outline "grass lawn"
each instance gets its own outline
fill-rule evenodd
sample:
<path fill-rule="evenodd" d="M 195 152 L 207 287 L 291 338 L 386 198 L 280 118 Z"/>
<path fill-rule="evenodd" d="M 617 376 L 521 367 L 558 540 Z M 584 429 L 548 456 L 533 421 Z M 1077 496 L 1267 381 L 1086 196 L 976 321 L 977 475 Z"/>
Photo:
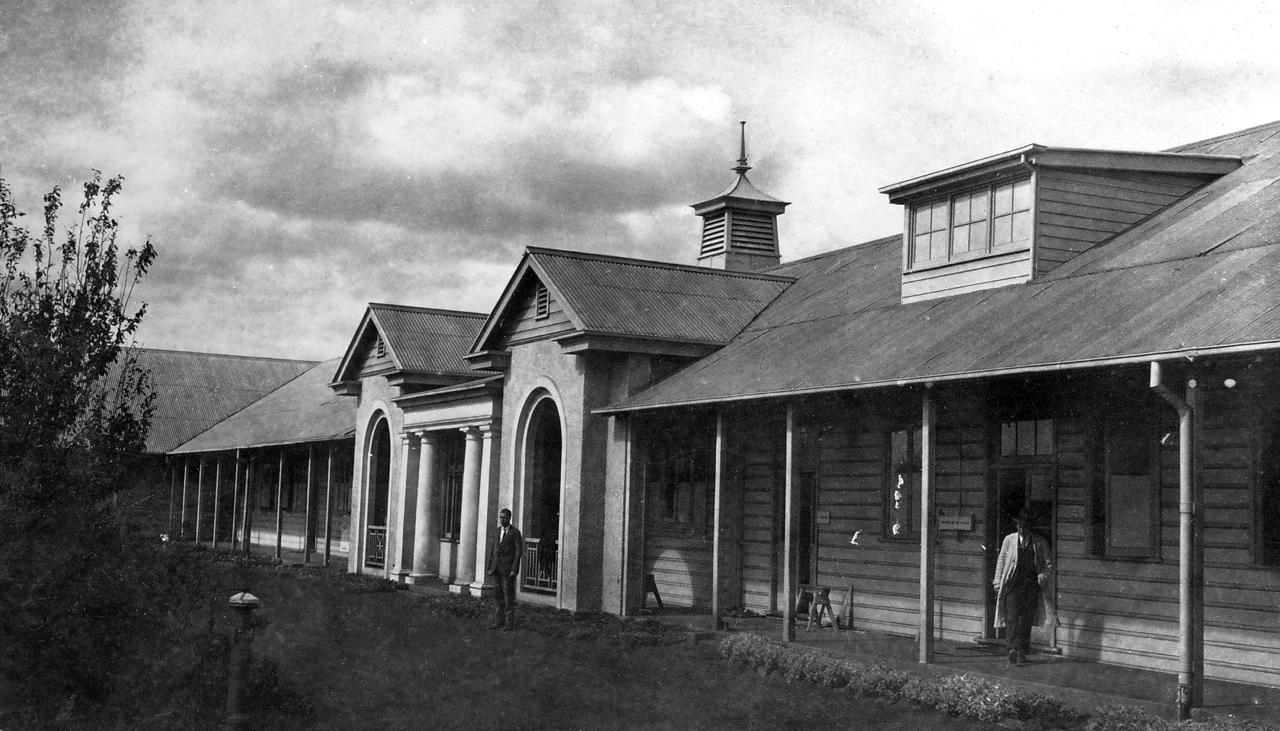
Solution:
<path fill-rule="evenodd" d="M 563 614 L 523 607 L 516 632 L 487 631 L 488 603 L 451 597 L 439 598 L 402 591 L 379 591 L 381 583 L 312 570 L 228 567 L 230 584 L 246 586 L 263 600 L 254 656 L 276 660 L 281 685 L 303 697 L 313 710 L 258 714 L 255 726 L 338 729 L 537 728 L 576 729 L 672 729 L 993 728 L 899 705 L 858 698 L 851 693 L 760 677 L 720 658 L 713 643 L 690 644 L 649 625 L 635 625 L 602 618 L 571 623 Z M 215 631 L 227 631 L 233 619 L 221 615 Z"/>

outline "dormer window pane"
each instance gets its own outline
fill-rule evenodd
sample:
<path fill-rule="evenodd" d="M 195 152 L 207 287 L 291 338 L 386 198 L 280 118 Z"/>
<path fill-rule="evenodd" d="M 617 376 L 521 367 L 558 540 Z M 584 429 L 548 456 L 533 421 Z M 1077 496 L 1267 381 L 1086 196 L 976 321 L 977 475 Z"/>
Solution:
<path fill-rule="evenodd" d="M 1023 245 L 1031 239 L 1031 205 L 1032 189 L 1030 179 L 965 192 L 943 200 L 915 205 L 910 219 L 912 223 L 910 265 L 934 265 L 957 259 L 966 259 L 991 253 L 994 249 Z"/>

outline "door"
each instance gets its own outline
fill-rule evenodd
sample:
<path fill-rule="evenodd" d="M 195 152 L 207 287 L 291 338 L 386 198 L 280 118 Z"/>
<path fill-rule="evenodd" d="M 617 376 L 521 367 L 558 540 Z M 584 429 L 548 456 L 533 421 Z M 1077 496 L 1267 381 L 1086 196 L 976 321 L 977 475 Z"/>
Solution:
<path fill-rule="evenodd" d="M 1057 552 L 1053 531 L 1055 520 L 1055 494 L 1052 463 L 1043 462 L 1004 464 L 994 468 L 992 478 L 992 499 L 988 501 L 985 573 L 986 601 L 984 611 L 984 636 L 991 638 L 1004 638 L 1004 628 L 994 628 L 991 623 L 995 615 L 995 594 L 992 584 L 999 548 L 1005 536 L 1016 531 L 1013 518 L 1025 507 L 1035 516 L 1031 531 L 1048 540 L 1051 552 Z M 1049 617 L 1044 626 L 1032 628 L 1032 643 L 1056 647 L 1055 618 Z M 1050 603 L 1056 607 L 1056 581 L 1051 581 L 1043 589 L 1054 600 Z"/>

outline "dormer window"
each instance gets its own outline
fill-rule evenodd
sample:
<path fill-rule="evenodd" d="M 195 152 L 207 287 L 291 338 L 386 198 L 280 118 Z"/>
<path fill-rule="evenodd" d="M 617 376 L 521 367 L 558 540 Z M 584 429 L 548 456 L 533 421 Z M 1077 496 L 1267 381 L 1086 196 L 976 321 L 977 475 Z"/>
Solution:
<path fill-rule="evenodd" d="M 910 262 L 912 269 L 939 265 L 1007 250 L 1026 248 L 1030 242 L 1032 226 L 1031 217 L 1032 186 L 1030 178 L 969 191 L 938 200 L 913 205 Z"/>

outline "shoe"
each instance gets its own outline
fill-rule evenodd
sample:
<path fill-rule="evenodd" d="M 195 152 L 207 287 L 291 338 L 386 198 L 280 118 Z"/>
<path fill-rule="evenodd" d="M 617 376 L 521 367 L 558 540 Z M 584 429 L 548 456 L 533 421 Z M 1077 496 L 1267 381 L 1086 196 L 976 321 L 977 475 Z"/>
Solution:
<path fill-rule="evenodd" d="M 1017 651 L 1012 650 L 1008 652 L 1008 660 L 1010 664 L 1018 664 L 1018 655 Z"/>
<path fill-rule="evenodd" d="M 1016 665 L 1023 665 L 1027 663 L 1025 652 L 1019 651 L 1016 654 Z"/>

